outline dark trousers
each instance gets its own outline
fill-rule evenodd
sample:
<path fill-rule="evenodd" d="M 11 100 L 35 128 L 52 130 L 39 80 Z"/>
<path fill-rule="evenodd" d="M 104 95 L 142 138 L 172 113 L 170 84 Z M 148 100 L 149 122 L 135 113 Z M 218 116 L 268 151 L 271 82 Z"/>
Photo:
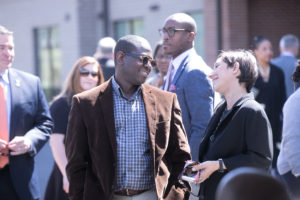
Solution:
<path fill-rule="evenodd" d="M 0 199 L 3 200 L 19 200 L 19 199 L 13 186 L 10 175 L 9 167 L 8 165 L 1 169 L 0 170 Z"/>
<path fill-rule="evenodd" d="M 291 172 L 292 171 L 290 171 L 285 174 L 281 175 L 281 179 L 287 187 L 287 188 L 289 192 L 293 198 L 300 198 L 300 177 L 298 177 L 298 178 L 294 176 Z"/>

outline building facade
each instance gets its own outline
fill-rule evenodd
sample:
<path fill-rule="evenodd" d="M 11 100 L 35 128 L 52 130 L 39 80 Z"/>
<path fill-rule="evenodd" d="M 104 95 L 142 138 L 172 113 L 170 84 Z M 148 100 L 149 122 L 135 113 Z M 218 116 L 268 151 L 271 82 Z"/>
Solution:
<path fill-rule="evenodd" d="M 82 56 L 94 54 L 99 38 L 109 36 L 117 39 L 126 34 L 137 34 L 147 38 L 153 47 L 161 38 L 157 32 L 162 26 L 166 17 L 176 12 L 185 12 L 191 15 L 197 21 L 198 31 L 195 46 L 198 52 L 211 67 L 221 49 L 250 48 L 253 36 L 262 35 L 270 39 L 276 56 L 278 55 L 278 44 L 281 36 L 290 32 L 300 38 L 300 0 L 170 0 L 62 0 L 1 0 L 0 11 L 0 24 L 5 26 L 14 32 L 16 57 L 13 67 L 38 75 L 41 80 L 49 101 L 60 89 L 66 76 L 77 59 Z M 43 194 L 53 162 L 48 144 L 38 155 L 37 160 L 41 188 Z"/>
<path fill-rule="evenodd" d="M 36 74 L 41 78 L 43 86 L 49 99 L 58 92 L 67 74 L 78 57 L 94 54 L 99 37 L 110 36 L 117 39 L 126 34 L 137 34 L 147 38 L 153 47 L 161 38 L 157 32 L 162 26 L 166 17 L 176 12 L 184 12 L 190 14 L 197 21 L 198 31 L 195 46 L 197 51 L 211 67 L 221 49 L 250 48 L 253 36 L 262 35 L 270 39 L 273 44 L 275 55 L 278 55 L 278 43 L 282 35 L 290 33 L 300 36 L 300 15 L 298 11 L 300 7 L 300 0 L 294 0 L 187 0 L 183 1 L 179 0 L 141 0 L 66 0 L 62 1 L 56 0 L 1 0 L 0 13 L 0 24 L 5 26 L 14 32 L 16 49 L 16 55 L 14 67 Z"/>

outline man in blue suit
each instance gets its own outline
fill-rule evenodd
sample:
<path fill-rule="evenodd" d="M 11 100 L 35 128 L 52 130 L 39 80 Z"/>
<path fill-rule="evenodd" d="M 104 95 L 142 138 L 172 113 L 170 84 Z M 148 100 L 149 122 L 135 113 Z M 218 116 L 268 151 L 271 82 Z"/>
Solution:
<path fill-rule="evenodd" d="M 296 67 L 297 60 L 297 56 L 299 51 L 299 40 L 295 35 L 289 34 L 285 34 L 281 39 L 279 44 L 281 55 L 271 61 L 274 65 L 278 66 L 284 73 L 286 92 L 286 96 L 287 98 L 294 92 L 295 88 L 294 89 L 294 84 L 291 77 Z"/>
<path fill-rule="evenodd" d="M 0 200 L 34 200 L 40 198 L 36 168 L 35 167 L 34 157 L 44 145 L 48 139 L 53 126 L 52 120 L 50 116 L 46 99 L 42 90 L 39 78 L 24 72 L 11 68 L 14 57 L 14 50 L 13 33 L 8 30 L 0 24 L 0 116 Z"/>
<path fill-rule="evenodd" d="M 208 77 L 212 70 L 195 51 L 194 47 L 194 40 L 197 28 L 194 19 L 188 15 L 183 13 L 175 13 L 167 18 L 165 21 L 164 26 L 160 31 L 163 38 L 163 48 L 166 54 L 172 55 L 172 58 L 163 88 L 165 90 L 176 93 L 177 95 L 182 112 L 183 122 L 189 141 L 191 149 L 192 159 L 197 161 L 198 157 L 199 147 L 201 141 L 204 136 L 204 133 L 213 112 L 214 93 L 211 80 Z"/>

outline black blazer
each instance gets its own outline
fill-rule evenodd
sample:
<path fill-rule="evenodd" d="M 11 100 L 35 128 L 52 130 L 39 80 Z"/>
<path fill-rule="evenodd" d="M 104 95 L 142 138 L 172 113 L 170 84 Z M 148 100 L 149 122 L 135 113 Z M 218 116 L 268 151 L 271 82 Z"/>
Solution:
<path fill-rule="evenodd" d="M 24 136 L 30 139 L 32 143 L 32 147 L 31 151 L 25 154 L 17 156 L 11 156 L 9 159 L 9 165 L 12 182 L 15 190 L 18 195 L 20 200 L 28 200 L 40 198 L 39 186 L 37 174 L 37 170 L 35 166 L 34 156 L 36 155 L 47 141 L 50 135 L 53 125 L 49 110 L 47 101 L 43 92 L 39 78 L 30 74 L 11 68 L 9 70 L 9 76 L 11 96 L 11 110 L 10 133 L 10 140 L 17 136 Z"/>
<path fill-rule="evenodd" d="M 217 108 L 206 130 L 206 133 L 204 138 L 200 145 L 199 154 L 199 161 L 215 160 L 222 158 L 227 169 L 229 171 L 239 167 L 248 166 L 260 168 L 267 170 L 269 169 L 272 159 L 273 152 L 272 143 L 272 131 L 267 116 L 263 109 L 254 99 L 252 94 L 248 94 L 237 101 L 229 113 L 226 114 L 220 122 L 220 119 L 227 105 L 226 102 L 221 103 Z M 217 186 L 221 179 L 226 173 L 221 173 L 216 171 L 205 181 L 201 185 L 200 194 L 205 196 L 205 199 L 214 199 L 214 197 Z"/>

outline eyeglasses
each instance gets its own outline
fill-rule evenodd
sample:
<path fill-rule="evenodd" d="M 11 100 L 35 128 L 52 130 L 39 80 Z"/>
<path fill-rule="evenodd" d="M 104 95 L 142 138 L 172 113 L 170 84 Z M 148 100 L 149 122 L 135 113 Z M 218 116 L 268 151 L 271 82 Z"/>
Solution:
<path fill-rule="evenodd" d="M 166 33 L 167 33 L 169 37 L 173 37 L 175 33 L 175 32 L 180 31 L 192 32 L 186 29 L 181 29 L 177 28 L 179 29 L 173 28 L 168 28 L 170 29 L 163 28 L 161 29 L 158 30 L 161 36 L 163 36 L 165 32 Z"/>
<path fill-rule="evenodd" d="M 90 76 L 89 75 L 89 74 L 94 78 L 98 76 L 98 72 L 94 71 L 90 71 L 84 68 L 80 68 L 80 72 L 79 70 L 81 76 L 86 77 Z"/>
<path fill-rule="evenodd" d="M 146 65 L 150 62 L 152 66 L 155 66 L 156 63 L 154 59 L 149 56 L 145 55 L 136 54 L 127 52 L 124 52 L 124 54 L 130 56 L 135 57 L 140 59 L 140 61 L 144 64 L 142 65 Z"/>

